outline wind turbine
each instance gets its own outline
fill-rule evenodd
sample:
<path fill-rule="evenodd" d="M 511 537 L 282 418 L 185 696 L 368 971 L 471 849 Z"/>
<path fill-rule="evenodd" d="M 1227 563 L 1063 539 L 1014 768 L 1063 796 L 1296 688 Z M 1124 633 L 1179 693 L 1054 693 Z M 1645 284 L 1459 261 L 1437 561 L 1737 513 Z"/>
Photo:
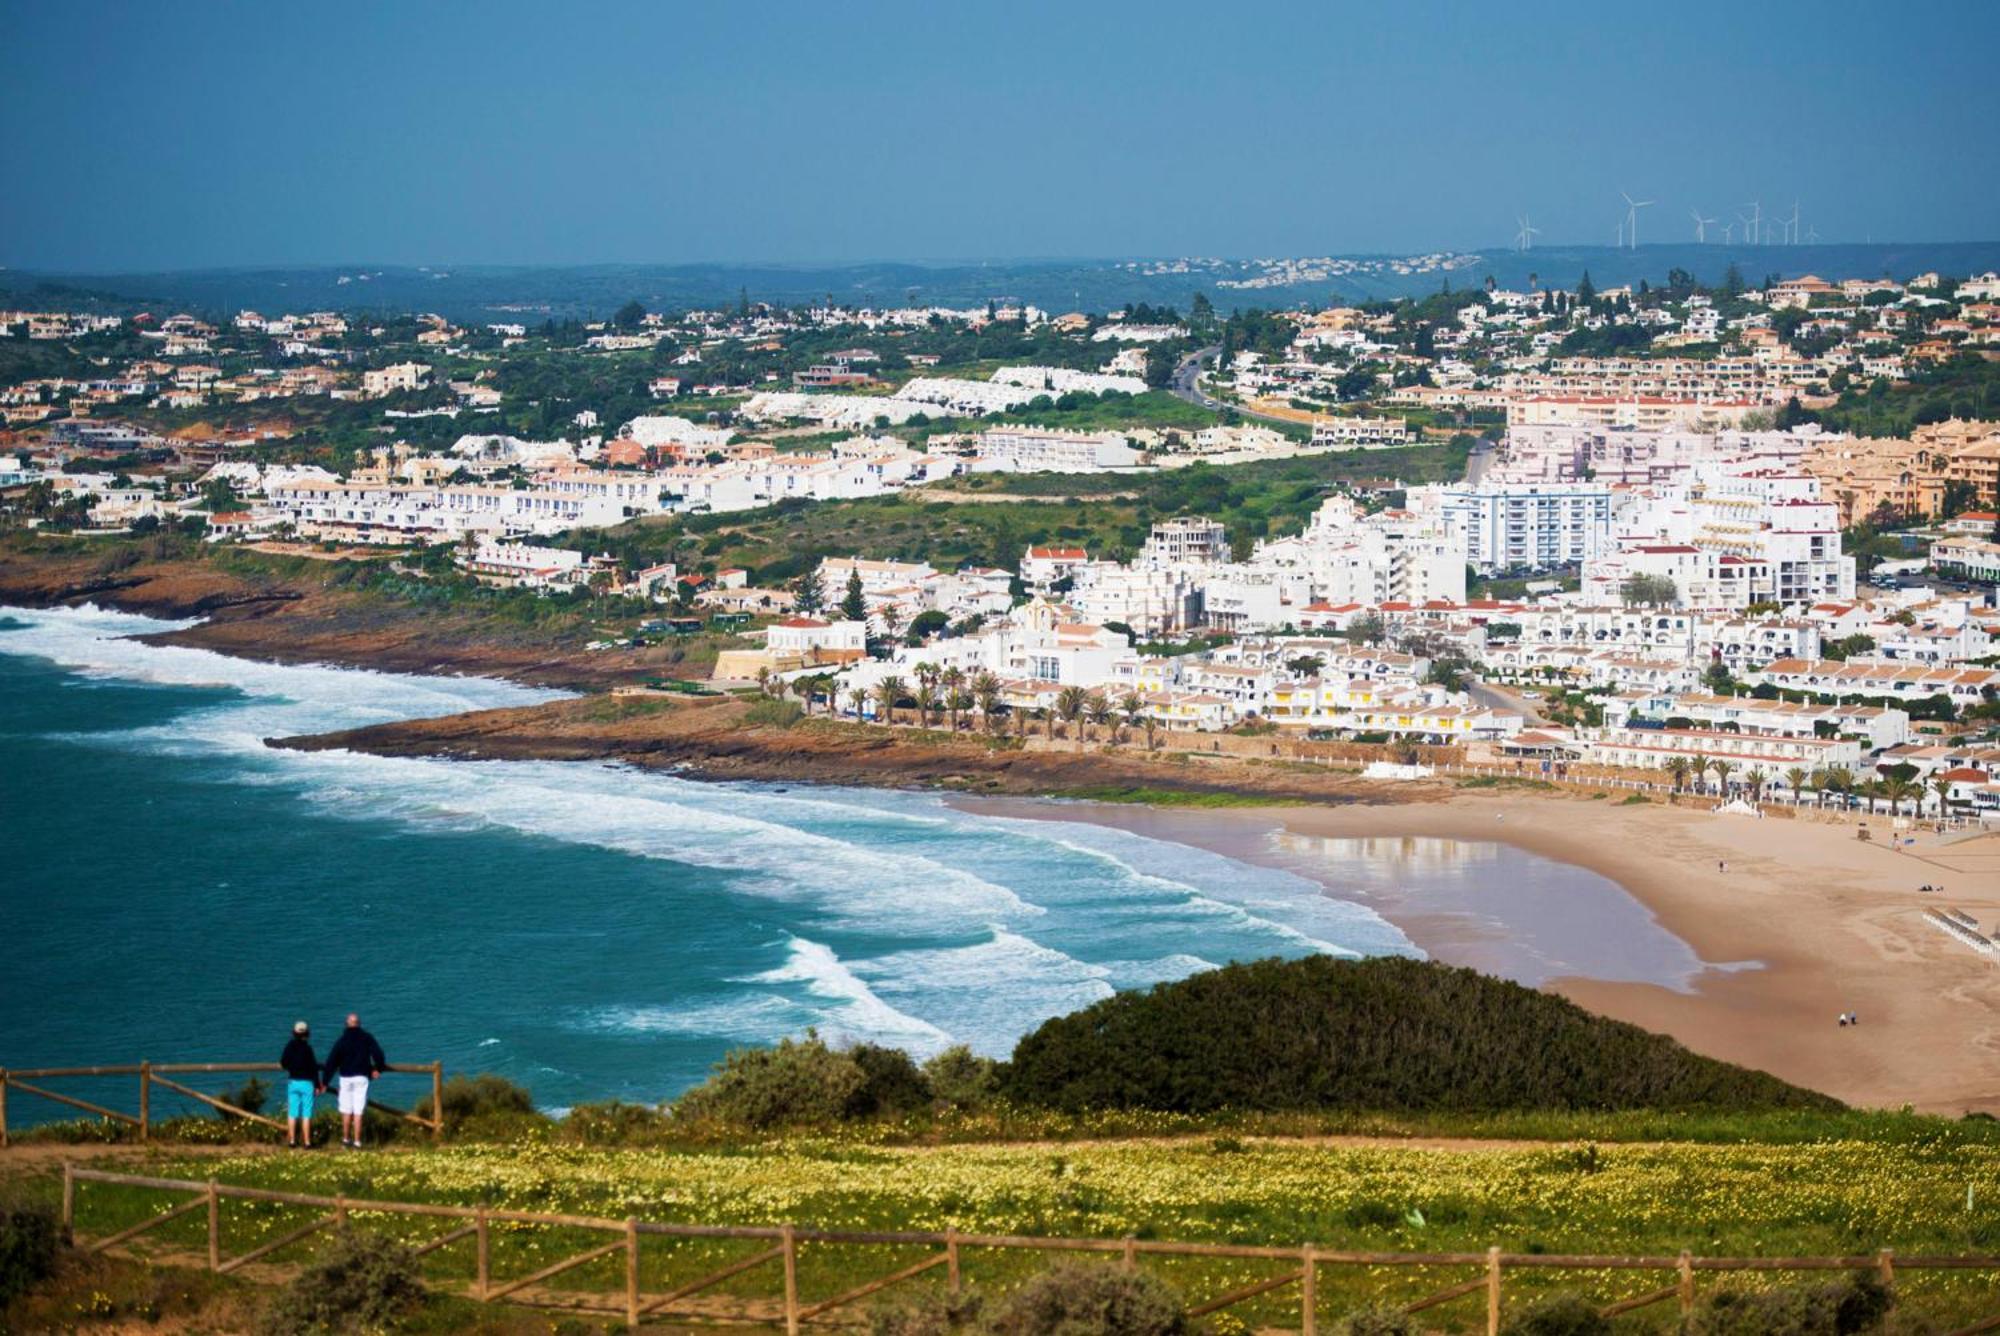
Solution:
<path fill-rule="evenodd" d="M 1733 236 L 1736 225 L 1735 221 L 1723 225 L 1723 237 L 1725 245 L 1733 245 Z"/>
<path fill-rule="evenodd" d="M 1782 220 L 1787 228 L 1788 244 L 1794 245 L 1798 244 L 1799 236 L 1800 207 L 1796 199 L 1789 220 Z"/>
<path fill-rule="evenodd" d="M 1748 228 L 1746 235 L 1751 244 L 1759 244 L 1761 216 L 1761 203 L 1752 201 L 1747 207 L 1752 211 L 1747 217 L 1739 214 L 1739 218 L 1747 224 Z"/>
<path fill-rule="evenodd" d="M 1516 250 L 1525 251 L 1531 248 L 1533 236 L 1539 233 L 1540 229 L 1533 228 L 1527 215 L 1521 215 L 1518 219 L 1519 229 L 1516 236 Z"/>
<path fill-rule="evenodd" d="M 1695 238 L 1698 244 L 1706 242 L 1705 230 L 1707 225 L 1718 221 L 1713 218 L 1704 218 L 1697 210 L 1691 209 L 1691 213 L 1696 229 Z"/>
<path fill-rule="evenodd" d="M 1655 201 L 1637 201 L 1621 190 L 1621 195 L 1627 206 L 1627 212 L 1625 230 L 1627 234 L 1630 248 L 1636 250 L 1637 223 L 1636 216 L 1638 208 L 1651 206 Z"/>
<path fill-rule="evenodd" d="M 1818 240 L 1818 234 L 1815 226 L 1809 225 L 1807 231 L 1807 244 L 1816 244 Z"/>

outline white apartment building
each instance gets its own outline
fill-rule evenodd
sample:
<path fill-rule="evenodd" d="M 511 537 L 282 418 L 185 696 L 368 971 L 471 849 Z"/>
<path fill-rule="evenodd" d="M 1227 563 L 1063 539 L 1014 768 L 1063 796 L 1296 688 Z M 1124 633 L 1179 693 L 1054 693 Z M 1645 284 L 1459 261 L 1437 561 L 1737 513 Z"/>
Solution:
<path fill-rule="evenodd" d="M 431 374 L 431 368 L 423 364 L 408 361 L 383 368 L 363 371 L 362 388 L 365 397 L 375 398 L 394 393 L 421 389 L 427 385 Z"/>
<path fill-rule="evenodd" d="M 1154 523 L 1140 554 L 1140 563 L 1149 565 L 1210 564 L 1226 560 L 1229 555 L 1225 526 L 1220 522 L 1201 517 L 1178 517 Z"/>
<path fill-rule="evenodd" d="M 1544 569 L 1581 563 L 1602 549 L 1611 532 L 1613 496 L 1609 487 L 1591 482 L 1455 484 L 1414 489 L 1409 499 L 1412 511 L 1434 516 L 1466 541 L 1466 560 L 1481 573 Z"/>
<path fill-rule="evenodd" d="M 1112 432 L 1097 433 L 1019 426 L 989 428 L 979 436 L 974 471 L 1085 473 L 1136 467 L 1142 458 L 1123 434 Z"/>
<path fill-rule="evenodd" d="M 1316 448 L 1337 449 L 1372 448 L 1396 448 L 1410 444 L 1411 435 L 1405 419 L 1397 417 L 1358 416 L 1321 418 L 1314 421 L 1310 443 Z"/>
<path fill-rule="evenodd" d="M 1074 585 L 1066 599 L 1085 619 L 1100 625 L 1115 623 L 1125 625 L 1141 636 L 1156 637 L 1180 633 L 1204 624 L 1204 589 L 1187 570 L 1170 567 L 1137 565 L 1131 566 L 1113 562 L 1086 562 L 1073 567 Z"/>
<path fill-rule="evenodd" d="M 548 589 L 577 587 L 587 578 L 587 560 L 582 552 L 503 540 L 485 539 L 480 541 L 471 557 L 460 562 L 468 571 L 488 583 Z"/>
<path fill-rule="evenodd" d="M 1769 778 L 1795 766 L 1809 771 L 1824 768 L 1859 769 L 1865 754 L 1861 743 L 1846 739 L 1765 735 L 1701 729 L 1644 729 L 1607 727 L 1583 742 L 1581 759 L 1585 764 L 1637 768 L 1661 768 L 1677 756 L 1688 761 L 1700 756 L 1709 762 L 1724 761 L 1731 765 L 1734 777 L 1740 780 L 1750 770 L 1760 770 Z"/>

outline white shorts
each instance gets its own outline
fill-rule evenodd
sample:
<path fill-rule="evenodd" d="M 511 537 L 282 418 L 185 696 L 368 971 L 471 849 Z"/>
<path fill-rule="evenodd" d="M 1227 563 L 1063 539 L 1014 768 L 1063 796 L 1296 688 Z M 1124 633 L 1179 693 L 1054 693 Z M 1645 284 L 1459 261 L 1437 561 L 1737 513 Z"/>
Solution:
<path fill-rule="evenodd" d="M 343 1115 L 359 1115 L 365 1112 L 368 1100 L 369 1078 L 365 1076 L 340 1076 L 338 1080 L 338 1110 Z"/>

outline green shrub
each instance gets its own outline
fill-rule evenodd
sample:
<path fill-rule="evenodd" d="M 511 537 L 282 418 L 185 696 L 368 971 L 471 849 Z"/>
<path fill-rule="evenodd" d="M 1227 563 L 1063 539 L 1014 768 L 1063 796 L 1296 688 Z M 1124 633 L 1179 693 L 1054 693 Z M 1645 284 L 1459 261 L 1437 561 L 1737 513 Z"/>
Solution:
<path fill-rule="evenodd" d="M 335 1238 L 331 1247 L 293 1280 L 272 1302 L 265 1314 L 264 1330 L 272 1336 L 306 1336 L 310 1333 L 362 1333 L 391 1328 L 426 1299 L 418 1259 L 408 1247 L 379 1235 L 344 1229 Z"/>
<path fill-rule="evenodd" d="M 1379 1305 L 1357 1310 L 1344 1316 L 1335 1327 L 1336 1336 L 1417 1336 L 1418 1329 L 1413 1319 L 1402 1308 L 1391 1305 Z"/>
<path fill-rule="evenodd" d="M 998 1087 L 997 1064 L 990 1059 L 975 1055 L 967 1045 L 956 1045 L 937 1054 L 923 1064 L 922 1072 L 936 1101 L 952 1108 L 969 1111 L 984 1107 L 993 1097 Z"/>
<path fill-rule="evenodd" d="M 1597 1306 L 1579 1295 L 1559 1294 L 1540 1299 L 1527 1305 L 1508 1318 L 1502 1327 L 1503 1336 L 1612 1336 L 1612 1321 L 1600 1315 Z"/>
<path fill-rule="evenodd" d="M 1187 1316 L 1182 1298 L 1168 1283 L 1145 1271 L 1101 1264 L 1063 1263 L 1037 1274 L 998 1305 L 987 1327 L 996 1336 L 1180 1336 L 1200 1330 Z"/>
<path fill-rule="evenodd" d="M 441 1091 L 445 1129 L 450 1134 L 477 1129 L 478 1125 L 516 1125 L 525 1119 L 536 1117 L 531 1095 L 526 1089 L 498 1075 L 483 1073 L 474 1077 L 456 1076 L 446 1081 Z M 431 1117 L 431 1100 L 427 1096 L 416 1104 L 415 1112 L 422 1117 Z"/>
<path fill-rule="evenodd" d="M 718 1120 L 758 1130 L 796 1123 L 821 1123 L 839 1121 L 867 1081 L 867 1077 L 851 1055 L 831 1049 L 810 1030 L 805 1040 L 784 1039 L 774 1048 L 732 1050 L 704 1084 L 689 1091 L 673 1106 L 676 1117 Z"/>
<path fill-rule="evenodd" d="M 984 1304 L 978 1292 L 967 1289 L 956 1295 L 936 1290 L 909 1294 L 873 1305 L 868 1314 L 869 1336 L 946 1336 L 975 1327 Z"/>
<path fill-rule="evenodd" d="M 48 1277 L 53 1270 L 61 1245 L 59 1222 L 53 1209 L 45 1205 L 0 1200 L 0 1308 Z"/>
<path fill-rule="evenodd" d="M 797 702 L 777 699 L 757 700 L 745 710 L 742 719 L 745 726 L 763 726 L 781 729 L 789 729 L 803 718 L 802 708 Z"/>
<path fill-rule="evenodd" d="M 1856 1273 L 1840 1280 L 1759 1291 L 1722 1290 L 1709 1295 L 1696 1308 L 1683 1328 L 1688 1336 L 1848 1336 L 1880 1330 L 1891 1306 L 1891 1294 L 1878 1278 L 1868 1273 Z"/>
<path fill-rule="evenodd" d="M 1227 1108 L 1263 1111 L 1355 1108 L 1382 1111 L 1573 1109 L 1838 1109 L 1837 1101 L 1757 1072 L 1694 1054 L 1670 1038 L 1591 1014 L 1564 999 L 1464 969 L 1392 956 L 1352 961 L 1316 956 L 1238 964 L 1111 998 L 1045 1023 L 1022 1039 L 1001 1074 L 1001 1092 L 1016 1103 L 1069 1112 L 1140 1109 L 1200 1114 Z"/>
<path fill-rule="evenodd" d="M 269 1100 L 269 1088 L 266 1082 L 257 1076 L 251 1076 L 238 1087 L 222 1091 L 218 1096 L 223 1102 L 241 1109 L 250 1114 L 262 1114 Z M 215 1116 L 225 1121 L 235 1120 L 237 1115 L 215 1108 Z"/>
<path fill-rule="evenodd" d="M 930 1084 L 909 1055 L 901 1050 L 863 1043 L 851 1047 L 846 1054 L 860 1070 L 863 1080 L 847 1101 L 843 1114 L 848 1119 L 908 1113 L 927 1108 L 933 1099 Z"/>

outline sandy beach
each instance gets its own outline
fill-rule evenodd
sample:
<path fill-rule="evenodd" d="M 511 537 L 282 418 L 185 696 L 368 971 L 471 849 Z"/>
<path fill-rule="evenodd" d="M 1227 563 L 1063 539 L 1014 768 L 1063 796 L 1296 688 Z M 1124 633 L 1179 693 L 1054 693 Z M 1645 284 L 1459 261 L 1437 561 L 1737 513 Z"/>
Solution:
<path fill-rule="evenodd" d="M 1459 795 L 1445 801 L 1345 807 L 1292 807 L 1193 812 L 1078 804 L 1042 805 L 1047 815 L 1092 820 L 1303 871 L 1314 840 L 1397 839 L 1499 843 L 1603 875 L 1639 902 L 1662 930 L 1690 948 L 1698 963 L 1685 979 L 1633 982 L 1618 940 L 1605 943 L 1605 959 L 1535 981 L 1595 1011 L 1673 1035 L 1697 1051 L 1760 1068 L 1859 1105 L 1959 1114 L 1973 1110 L 2000 1113 L 2000 960 L 1973 952 L 1924 921 L 1926 906 L 1951 906 L 1972 914 L 1990 932 L 2000 914 L 2000 834 L 1946 845 L 1924 833 L 1908 854 L 1856 839 L 1856 820 L 1839 824 L 1717 815 L 1694 807 L 1630 806 L 1567 797 Z M 1494 968 L 1494 920 L 1506 918 L 1520 888 L 1494 887 L 1495 907 L 1483 913 L 1444 912 L 1372 897 L 1368 902 L 1428 953 L 1447 962 Z M 1877 842 L 1887 837 L 1889 822 L 1870 821 Z M 1836 1024 L 1843 1010 L 1859 1016 L 1856 1028 Z M 1916 894 L 1925 883 L 1944 885 L 1945 894 Z"/>

